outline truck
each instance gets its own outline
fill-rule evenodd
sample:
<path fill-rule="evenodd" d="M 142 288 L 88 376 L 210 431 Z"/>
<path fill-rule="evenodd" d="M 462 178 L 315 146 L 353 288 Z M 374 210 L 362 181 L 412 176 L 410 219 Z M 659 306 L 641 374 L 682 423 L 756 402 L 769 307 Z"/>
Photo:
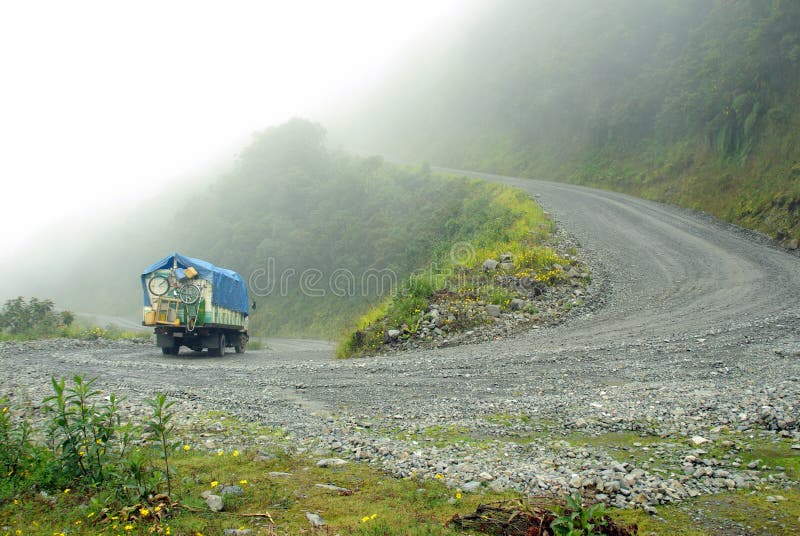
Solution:
<path fill-rule="evenodd" d="M 236 353 L 244 353 L 249 339 L 248 330 L 249 297 L 246 284 L 242 277 L 234 271 L 218 267 L 207 261 L 173 253 L 145 268 L 141 275 L 144 302 L 143 315 L 143 326 L 154 327 L 155 342 L 165 355 L 177 355 L 182 346 L 198 352 L 207 349 L 210 356 L 220 357 L 225 355 L 227 348 L 233 348 Z"/>

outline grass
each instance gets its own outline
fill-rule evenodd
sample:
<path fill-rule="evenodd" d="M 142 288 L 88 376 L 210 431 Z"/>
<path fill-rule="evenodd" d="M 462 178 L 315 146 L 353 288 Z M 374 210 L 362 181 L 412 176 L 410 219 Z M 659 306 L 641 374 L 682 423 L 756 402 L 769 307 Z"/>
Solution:
<path fill-rule="evenodd" d="M 375 535 L 425 535 L 446 536 L 462 534 L 444 525 L 455 514 L 472 513 L 480 503 L 516 498 L 515 492 L 495 493 L 484 487 L 475 495 L 448 488 L 439 479 L 395 478 L 368 464 L 352 462 L 336 468 L 317 468 L 316 461 L 331 454 L 310 455 L 294 452 L 292 440 L 280 429 L 242 420 L 225 412 L 211 411 L 181 425 L 174 435 L 188 443 L 186 449 L 179 447 L 169 460 L 174 469 L 173 498 L 183 505 L 172 509 L 170 517 L 160 521 L 131 519 L 141 508 L 154 509 L 154 505 L 141 502 L 126 513 L 119 505 L 106 514 L 106 523 L 100 523 L 107 503 L 104 491 L 87 486 L 41 495 L 32 491 L 0 502 L 0 536 L 32 535 L 147 534 L 203 535 L 220 534 L 231 528 L 248 528 L 256 535 L 313 533 L 305 514 L 310 511 L 323 517 L 332 534 Z M 613 518 L 638 525 L 640 535 L 714 535 L 727 528 L 745 526 L 753 534 L 793 535 L 800 512 L 800 488 L 765 487 L 702 497 L 659 508 L 655 517 L 638 510 L 609 509 Z M 574 434 L 567 439 L 571 443 L 604 448 L 621 456 L 620 461 L 637 461 L 635 452 L 661 445 L 678 448 L 690 446 L 685 440 L 628 432 L 616 432 L 593 436 Z M 741 447 L 737 454 L 745 462 L 756 458 L 769 467 L 783 466 L 789 476 L 796 479 L 800 454 L 792 450 L 790 441 L 766 435 L 742 439 L 750 448 Z M 439 447 L 459 442 L 480 449 L 483 442 L 466 426 L 432 426 L 401 438 Z M 245 491 L 241 497 L 226 496 L 224 512 L 211 513 L 200 495 L 206 491 L 219 491 L 223 485 L 238 485 Z M 499 413 L 485 416 L 485 422 L 502 428 L 525 427 L 538 428 L 538 423 L 525 414 Z M 315 484 L 330 484 L 351 490 L 353 494 L 342 494 L 321 488 Z M 225 445 L 207 450 L 197 446 L 201 438 Z M 723 456 L 723 447 L 712 447 L 707 456 Z M 768 497 L 782 496 L 785 500 L 770 502 Z M 383 435 L 393 435 L 391 430 L 374 430 Z M 254 436 L 263 439 L 259 446 L 251 442 Z M 237 448 L 231 441 L 244 445 Z"/>
<path fill-rule="evenodd" d="M 445 326 L 451 330 L 460 331 L 488 322 L 488 318 L 475 312 L 475 305 L 493 304 L 507 310 L 512 300 L 518 296 L 511 290 L 498 285 L 494 275 L 484 273 L 480 266 L 487 259 L 498 259 L 505 254 L 512 254 L 515 269 L 509 274 L 519 278 L 529 278 L 545 285 L 559 285 L 569 279 L 555 265 L 568 266 L 576 262 L 560 256 L 546 244 L 551 238 L 556 226 L 525 191 L 510 186 L 474 181 L 472 194 L 464 203 L 461 214 L 449 224 L 465 230 L 449 243 L 439 245 L 435 256 L 429 265 L 404 281 L 393 295 L 368 310 L 356 321 L 352 330 L 345 334 L 337 349 L 337 357 L 352 357 L 376 352 L 383 346 L 386 332 L 395 329 L 401 331 L 401 339 L 415 335 L 431 304 L 445 299 L 449 313 L 458 319 Z"/>

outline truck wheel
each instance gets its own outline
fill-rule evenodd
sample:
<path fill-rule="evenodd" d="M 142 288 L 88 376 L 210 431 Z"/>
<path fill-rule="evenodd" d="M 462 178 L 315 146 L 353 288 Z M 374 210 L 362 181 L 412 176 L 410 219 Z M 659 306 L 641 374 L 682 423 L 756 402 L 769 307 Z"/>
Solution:
<path fill-rule="evenodd" d="M 245 353 L 248 340 L 246 336 L 240 335 L 238 338 L 238 343 L 234 346 L 235 351 L 237 354 L 241 354 Z"/>
<path fill-rule="evenodd" d="M 226 339 L 224 333 L 220 333 L 218 337 L 218 342 L 219 348 L 209 348 L 209 355 L 216 357 L 221 357 L 225 355 L 225 351 Z"/>
<path fill-rule="evenodd" d="M 180 346 L 176 344 L 176 345 L 169 347 L 162 347 L 162 353 L 165 355 L 178 355 L 179 353 Z"/>

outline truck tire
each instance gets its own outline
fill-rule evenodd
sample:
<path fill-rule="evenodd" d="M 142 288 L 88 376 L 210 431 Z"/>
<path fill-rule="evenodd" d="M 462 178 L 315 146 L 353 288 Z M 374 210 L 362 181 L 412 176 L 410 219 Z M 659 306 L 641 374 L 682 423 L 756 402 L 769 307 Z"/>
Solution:
<path fill-rule="evenodd" d="M 165 355 L 178 355 L 179 353 L 180 345 L 176 344 L 175 345 L 168 347 L 162 347 L 162 353 Z"/>
<path fill-rule="evenodd" d="M 245 353 L 248 340 L 247 336 L 240 334 L 238 338 L 237 343 L 234 347 L 236 353 L 241 354 Z"/>
<path fill-rule="evenodd" d="M 218 342 L 219 348 L 209 348 L 209 354 L 214 357 L 223 357 L 225 354 L 226 339 L 224 333 L 220 333 L 218 337 Z"/>

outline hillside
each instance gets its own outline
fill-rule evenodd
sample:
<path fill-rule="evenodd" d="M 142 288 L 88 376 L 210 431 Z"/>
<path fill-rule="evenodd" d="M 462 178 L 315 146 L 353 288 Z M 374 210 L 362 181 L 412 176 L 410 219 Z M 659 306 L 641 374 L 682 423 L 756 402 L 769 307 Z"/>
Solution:
<path fill-rule="evenodd" d="M 784 238 L 800 236 L 800 3 L 791 1 L 715 0 L 615 0 L 610 2 L 535 0 L 505 0 L 494 3 L 445 45 L 422 49 L 357 107 L 333 122 L 333 132 L 352 145 L 409 160 L 524 176 L 549 178 L 620 190 L 708 211 L 719 217 Z"/>
<path fill-rule="evenodd" d="M 246 278 L 257 307 L 251 318 L 252 334 L 335 337 L 374 304 L 385 299 L 398 282 L 447 251 L 454 242 L 470 240 L 479 232 L 501 237 L 513 218 L 515 207 L 496 200 L 502 188 L 477 181 L 432 174 L 427 168 L 411 169 L 390 164 L 377 157 L 363 158 L 327 149 L 325 131 L 317 124 L 298 119 L 257 133 L 230 169 L 213 179 L 166 193 L 132 214 L 63 237 L 62 242 L 20 263 L 21 273 L 3 276 L 3 293 L 10 297 L 21 295 L 53 298 L 58 305 L 74 310 L 136 317 L 141 311 L 140 270 L 174 250 L 236 270 Z"/>

